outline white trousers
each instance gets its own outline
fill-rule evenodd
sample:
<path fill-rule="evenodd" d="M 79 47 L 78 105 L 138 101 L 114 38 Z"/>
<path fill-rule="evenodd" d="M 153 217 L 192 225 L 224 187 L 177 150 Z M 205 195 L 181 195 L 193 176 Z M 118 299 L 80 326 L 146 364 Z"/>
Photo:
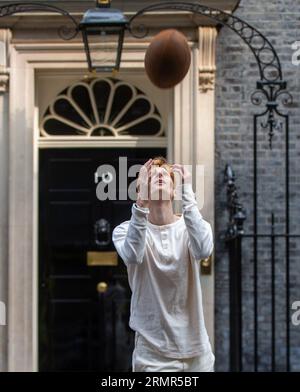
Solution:
<path fill-rule="evenodd" d="M 163 356 L 156 352 L 140 334 L 136 330 L 135 335 L 135 346 L 132 355 L 132 372 L 214 372 L 215 357 L 211 350 L 199 356 L 188 358 L 170 358 Z"/>

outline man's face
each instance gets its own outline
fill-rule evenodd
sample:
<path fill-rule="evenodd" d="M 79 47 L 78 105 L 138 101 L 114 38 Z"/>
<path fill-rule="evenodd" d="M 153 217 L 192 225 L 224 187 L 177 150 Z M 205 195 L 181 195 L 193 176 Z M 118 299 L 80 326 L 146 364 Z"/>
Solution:
<path fill-rule="evenodd" d="M 174 185 L 173 180 L 171 175 L 172 171 L 169 165 L 165 164 L 160 166 L 155 164 L 153 164 L 150 169 L 149 184 L 149 190 L 150 200 L 172 200 L 174 196 Z"/>

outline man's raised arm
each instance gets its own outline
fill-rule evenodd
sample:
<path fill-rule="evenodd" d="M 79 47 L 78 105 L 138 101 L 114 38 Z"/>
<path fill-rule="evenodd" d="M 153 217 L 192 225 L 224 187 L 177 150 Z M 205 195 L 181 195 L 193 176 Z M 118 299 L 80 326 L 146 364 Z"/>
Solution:
<path fill-rule="evenodd" d="M 134 203 L 131 210 L 132 214 L 131 219 L 122 223 L 114 228 L 112 235 L 112 239 L 118 253 L 123 260 L 126 265 L 131 264 L 138 264 L 142 263 L 146 244 L 146 230 L 149 211 L 149 208 L 145 208 L 141 207 Z"/>
<path fill-rule="evenodd" d="M 210 223 L 203 219 L 203 217 L 199 210 L 193 189 L 191 184 L 184 184 L 181 186 L 182 190 L 182 206 L 183 214 L 188 233 L 190 243 L 190 247 L 193 257 L 197 260 L 208 258 L 212 254 L 214 246 L 212 229 Z"/>

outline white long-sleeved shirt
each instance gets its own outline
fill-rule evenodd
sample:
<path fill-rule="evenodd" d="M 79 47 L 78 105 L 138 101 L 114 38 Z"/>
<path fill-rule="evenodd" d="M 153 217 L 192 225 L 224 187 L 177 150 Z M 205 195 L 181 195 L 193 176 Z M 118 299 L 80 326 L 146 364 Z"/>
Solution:
<path fill-rule="evenodd" d="M 191 184 L 184 184 L 182 188 L 182 209 L 183 213 L 179 219 L 169 224 L 161 225 L 152 224 L 148 219 L 149 209 L 140 207 L 133 203 L 131 219 L 124 222 L 114 228 L 112 238 L 117 251 L 127 267 L 129 285 L 132 291 L 129 326 L 143 336 L 151 347 L 162 355 L 173 358 L 185 358 L 192 357 L 211 350 L 210 344 L 204 321 L 200 280 L 200 260 L 209 257 L 213 251 L 213 236 L 211 226 L 208 222 L 204 220 L 198 208 Z"/>

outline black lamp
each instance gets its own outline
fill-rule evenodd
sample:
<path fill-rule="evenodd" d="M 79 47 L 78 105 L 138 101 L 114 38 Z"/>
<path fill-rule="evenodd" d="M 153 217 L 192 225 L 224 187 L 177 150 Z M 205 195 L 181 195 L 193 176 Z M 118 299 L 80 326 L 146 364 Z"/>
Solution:
<path fill-rule="evenodd" d="M 110 8 L 110 0 L 96 0 L 96 8 L 93 8 L 86 11 L 78 27 L 81 30 L 87 58 L 88 67 L 90 72 L 105 71 L 115 71 L 119 70 L 122 50 L 125 30 L 128 25 L 128 20 L 120 10 Z M 112 50 L 107 46 L 114 42 L 115 42 L 116 50 Z"/>

